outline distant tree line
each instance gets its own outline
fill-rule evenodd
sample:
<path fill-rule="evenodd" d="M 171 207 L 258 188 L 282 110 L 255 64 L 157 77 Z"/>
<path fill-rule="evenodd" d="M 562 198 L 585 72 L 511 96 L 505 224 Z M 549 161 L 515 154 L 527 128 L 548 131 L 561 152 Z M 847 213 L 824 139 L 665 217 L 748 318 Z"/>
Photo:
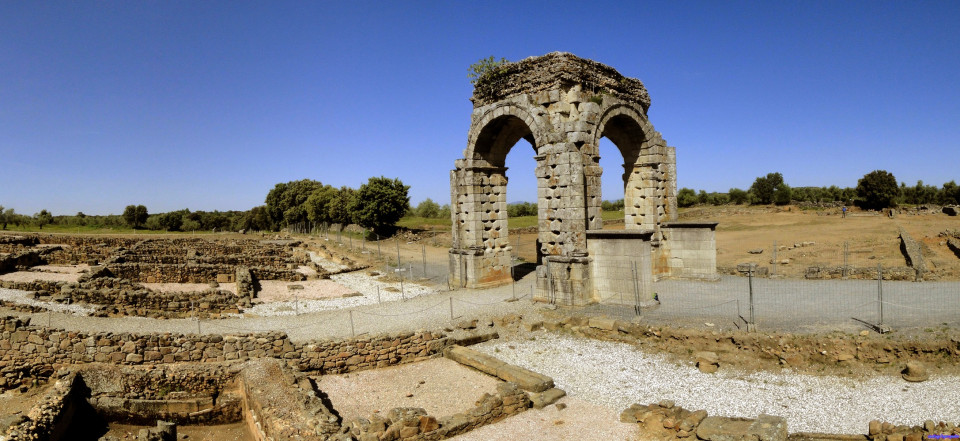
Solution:
<path fill-rule="evenodd" d="M 145 205 L 128 205 L 122 215 L 87 215 L 82 212 L 72 215 L 52 215 L 46 208 L 32 215 L 18 214 L 14 208 L 0 206 L 0 229 L 6 230 L 10 226 L 43 228 L 49 225 L 65 227 L 128 228 L 164 231 L 275 231 L 295 225 L 356 224 L 373 231 L 389 234 L 399 220 L 406 215 L 437 219 L 450 217 L 450 205 L 441 206 L 430 199 L 423 200 L 415 209 L 410 207 L 407 187 L 399 179 L 371 178 L 358 189 L 343 187 L 337 188 L 309 179 L 276 184 L 267 194 L 265 204 L 245 211 L 191 211 L 187 209 L 150 215 Z M 876 170 L 863 176 L 856 187 L 790 187 L 779 172 L 757 177 L 749 189 L 731 188 L 727 193 L 681 188 L 677 195 L 678 206 L 744 204 L 758 205 L 769 204 L 783 205 L 801 202 L 855 205 L 865 209 L 880 209 L 902 205 L 960 205 L 960 187 L 952 180 L 939 187 L 918 181 L 914 186 L 898 183 L 892 174 L 883 170 Z M 538 216 L 537 203 L 519 202 L 507 205 L 508 217 Z M 624 200 L 602 201 L 603 211 L 622 211 Z"/>
<path fill-rule="evenodd" d="M 799 187 L 793 188 L 786 184 L 781 173 L 770 173 L 765 176 L 758 177 L 748 190 L 731 188 L 727 193 L 698 191 L 688 188 L 681 188 L 677 195 L 678 206 L 711 205 L 742 204 L 761 205 L 767 204 L 784 205 L 801 202 L 820 203 L 839 203 L 847 205 L 855 205 L 865 209 L 880 209 L 906 205 L 934 204 L 941 205 L 953 205 L 960 204 L 960 188 L 954 181 L 950 181 L 939 187 L 924 184 L 920 181 L 914 186 L 908 186 L 904 183 L 897 184 L 895 177 L 889 172 L 882 170 L 876 170 L 865 175 L 858 182 L 857 187 Z"/>
<path fill-rule="evenodd" d="M 17 214 L 13 208 L 0 207 L 0 227 L 7 229 L 9 225 L 42 227 L 52 224 L 64 227 L 127 228 L 163 231 L 273 231 L 308 222 L 314 225 L 329 224 L 345 225 L 354 223 L 373 231 L 388 233 L 407 211 L 409 206 L 408 188 L 399 179 L 371 178 L 358 189 L 343 187 L 339 189 L 308 179 L 277 184 L 267 194 L 264 205 L 245 211 L 191 211 L 187 209 L 151 215 L 145 205 L 128 205 L 121 215 L 87 215 L 81 212 L 71 216 L 53 216 L 45 209 L 32 216 Z"/>

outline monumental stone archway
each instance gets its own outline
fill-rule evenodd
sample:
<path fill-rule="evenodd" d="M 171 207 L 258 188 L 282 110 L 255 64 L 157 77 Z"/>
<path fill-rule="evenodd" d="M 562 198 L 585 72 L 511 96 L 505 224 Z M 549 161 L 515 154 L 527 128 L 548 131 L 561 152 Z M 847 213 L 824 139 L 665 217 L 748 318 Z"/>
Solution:
<path fill-rule="evenodd" d="M 538 295 L 544 296 L 547 290 L 572 299 L 590 299 L 595 293 L 595 285 L 591 280 L 591 265 L 602 252 L 589 252 L 588 240 L 602 241 L 601 188 L 598 143 L 605 136 L 617 146 L 624 158 L 625 231 L 617 239 L 631 238 L 645 242 L 646 273 L 668 274 L 673 254 L 663 252 L 664 226 L 677 219 L 675 152 L 653 128 L 646 116 L 651 100 L 640 80 L 624 77 L 613 68 L 566 53 L 553 53 L 507 64 L 478 80 L 471 99 L 474 105 L 466 150 L 451 173 L 451 207 L 453 244 L 450 254 L 450 280 L 462 287 L 491 286 L 511 282 L 511 245 L 507 235 L 506 156 L 521 138 L 533 145 L 537 179 L 539 219 L 538 228 Z"/>

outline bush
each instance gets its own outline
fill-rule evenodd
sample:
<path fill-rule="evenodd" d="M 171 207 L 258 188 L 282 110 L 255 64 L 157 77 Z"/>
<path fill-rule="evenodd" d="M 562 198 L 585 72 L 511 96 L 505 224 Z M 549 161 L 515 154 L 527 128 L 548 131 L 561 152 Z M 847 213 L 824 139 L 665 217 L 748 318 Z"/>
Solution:
<path fill-rule="evenodd" d="M 425 218 L 440 218 L 440 206 L 429 198 L 427 198 L 419 204 L 414 211 L 417 216 Z"/>
<path fill-rule="evenodd" d="M 507 210 L 508 217 L 538 216 L 538 205 L 534 203 L 524 202 L 508 204 Z"/>
<path fill-rule="evenodd" d="M 690 207 L 696 204 L 698 200 L 697 193 L 692 189 L 686 188 L 682 188 L 678 191 L 677 198 L 677 202 L 678 206 L 682 208 L 686 207 Z"/>
<path fill-rule="evenodd" d="M 747 191 L 737 188 L 731 188 L 728 193 L 730 201 L 735 204 L 740 205 L 747 203 L 749 203 L 749 194 Z"/>

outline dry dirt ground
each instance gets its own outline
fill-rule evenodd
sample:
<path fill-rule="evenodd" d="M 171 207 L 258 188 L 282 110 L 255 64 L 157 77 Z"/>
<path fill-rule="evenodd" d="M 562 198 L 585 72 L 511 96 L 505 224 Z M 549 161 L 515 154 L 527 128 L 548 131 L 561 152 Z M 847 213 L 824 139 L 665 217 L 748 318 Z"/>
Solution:
<path fill-rule="evenodd" d="M 497 379 L 445 358 L 438 358 L 421 362 L 347 374 L 316 377 L 319 389 L 327 394 L 333 406 L 345 420 L 369 417 L 375 413 L 384 413 L 395 407 L 421 407 L 430 415 L 439 417 L 467 411 L 474 407 L 474 403 L 486 393 L 496 394 Z"/>
<path fill-rule="evenodd" d="M 178 438 L 193 441 L 255 441 L 256 439 L 250 431 L 245 422 L 241 422 L 232 424 L 201 426 L 177 426 L 177 432 Z M 106 435 L 122 440 L 136 440 L 140 430 L 149 426 L 142 426 L 118 424 L 110 424 Z"/>
<path fill-rule="evenodd" d="M 795 206 L 774 207 L 768 206 L 727 206 L 694 207 L 680 210 L 680 221 L 712 221 L 719 222 L 716 232 L 717 251 L 717 264 L 721 267 L 735 267 L 738 263 L 753 262 L 770 265 L 774 243 L 791 249 L 776 252 L 777 262 L 788 259 L 788 264 L 778 264 L 778 273 L 791 277 L 802 277 L 807 267 L 816 265 L 843 266 L 844 242 L 848 244 L 848 265 L 860 267 L 875 267 L 879 264 L 889 267 L 907 266 L 900 250 L 899 227 L 903 228 L 917 241 L 922 243 L 924 257 L 935 278 L 942 280 L 960 280 L 960 259 L 947 248 L 946 238 L 938 236 L 947 230 L 960 230 L 960 217 L 952 217 L 942 213 L 930 213 L 905 210 L 893 217 L 852 209 L 844 219 L 838 209 L 801 209 Z M 509 231 L 511 245 L 519 251 L 519 257 L 528 263 L 536 260 L 536 228 Z M 445 262 L 450 236 L 448 230 L 442 233 L 431 231 L 427 244 L 427 258 Z M 404 251 L 419 257 L 419 244 L 402 244 Z M 608 222 L 604 229 L 623 229 L 623 222 Z M 747 252 L 762 248 L 764 253 L 757 255 Z M 804 242 L 814 244 L 794 248 Z M 433 242 L 441 246 L 432 247 Z"/>

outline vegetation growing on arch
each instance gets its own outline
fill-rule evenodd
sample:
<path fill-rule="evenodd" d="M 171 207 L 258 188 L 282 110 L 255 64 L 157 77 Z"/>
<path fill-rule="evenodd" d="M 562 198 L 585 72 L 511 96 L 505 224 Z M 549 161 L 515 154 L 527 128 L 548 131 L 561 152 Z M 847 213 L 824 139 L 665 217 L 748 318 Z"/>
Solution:
<path fill-rule="evenodd" d="M 476 85 L 485 75 L 495 75 L 500 72 L 499 68 L 510 62 L 501 56 L 500 60 L 496 60 L 492 55 L 486 58 L 482 58 L 475 63 L 469 66 L 468 75 L 471 84 Z"/>

